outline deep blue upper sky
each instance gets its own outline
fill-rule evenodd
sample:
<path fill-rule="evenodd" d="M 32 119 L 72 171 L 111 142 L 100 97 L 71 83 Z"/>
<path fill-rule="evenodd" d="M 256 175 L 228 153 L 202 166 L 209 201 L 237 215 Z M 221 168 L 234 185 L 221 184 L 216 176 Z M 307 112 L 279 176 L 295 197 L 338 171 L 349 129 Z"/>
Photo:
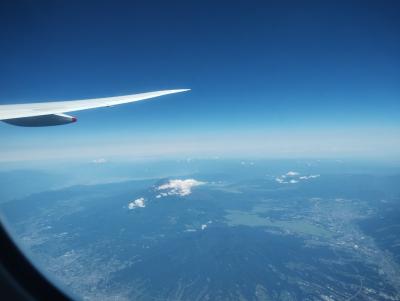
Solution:
<path fill-rule="evenodd" d="M 204 149 L 204 153 L 224 153 L 224 146 L 239 153 L 305 155 L 314 150 L 314 155 L 334 154 L 372 154 L 398 156 L 400 151 L 400 3 L 396 1 L 273 1 L 128 1 L 11 1 L 0 4 L 0 104 L 102 97 L 174 88 L 192 88 L 191 92 L 120 107 L 75 113 L 80 121 L 73 125 L 39 129 L 22 129 L 0 123 L 0 134 L 5 142 L 0 147 L 0 156 L 18 159 L 9 155 L 17 148 L 32 152 L 24 157 L 47 156 L 49 147 L 54 147 L 53 153 L 60 148 L 75 147 L 73 152 L 86 153 L 89 157 L 129 153 L 145 145 L 149 148 L 168 148 L 170 153 Z M 103 154 L 92 150 L 109 147 Z M 142 155 L 150 149 L 141 149 Z"/>

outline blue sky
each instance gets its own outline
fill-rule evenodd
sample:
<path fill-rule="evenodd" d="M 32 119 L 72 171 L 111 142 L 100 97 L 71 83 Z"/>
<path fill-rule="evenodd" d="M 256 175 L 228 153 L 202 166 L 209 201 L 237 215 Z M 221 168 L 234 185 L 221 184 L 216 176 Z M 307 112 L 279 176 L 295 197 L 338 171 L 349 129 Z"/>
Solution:
<path fill-rule="evenodd" d="M 0 8 L 0 103 L 4 104 L 103 97 L 166 89 L 191 88 L 190 92 L 125 106 L 75 113 L 79 123 L 67 126 L 29 129 L 0 124 L 0 161 L 56 158 L 76 158 L 162 156 L 166 155 L 300 157 L 333 157 L 400 158 L 400 4 L 396 1 L 220 1 L 151 1 L 133 3 L 114 1 L 40 1 L 11 1 Z"/>

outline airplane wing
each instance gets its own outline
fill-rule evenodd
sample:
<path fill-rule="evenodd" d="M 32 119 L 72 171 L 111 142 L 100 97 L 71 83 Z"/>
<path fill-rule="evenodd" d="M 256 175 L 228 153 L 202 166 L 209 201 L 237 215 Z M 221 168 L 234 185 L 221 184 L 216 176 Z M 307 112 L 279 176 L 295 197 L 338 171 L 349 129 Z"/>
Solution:
<path fill-rule="evenodd" d="M 63 113 L 103 107 L 107 107 L 117 105 L 148 99 L 164 95 L 182 92 L 190 90 L 191 89 L 177 89 L 175 90 L 167 90 L 129 95 L 103 98 L 53 102 L 37 103 L 22 104 L 4 105 L 0 105 L 0 120 L 7 123 L 19 126 L 27 126 L 31 127 L 42 126 L 51 126 L 71 123 L 78 120 L 74 117 Z"/>

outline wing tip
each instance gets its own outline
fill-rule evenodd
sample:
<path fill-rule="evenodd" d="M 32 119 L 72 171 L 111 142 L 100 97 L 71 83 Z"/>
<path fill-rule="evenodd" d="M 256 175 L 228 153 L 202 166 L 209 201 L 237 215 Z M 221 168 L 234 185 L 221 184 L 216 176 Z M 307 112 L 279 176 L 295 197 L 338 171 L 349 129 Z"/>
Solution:
<path fill-rule="evenodd" d="M 153 92 L 148 92 L 150 93 L 154 93 L 158 95 L 156 96 L 160 96 L 165 95 L 178 93 L 190 91 L 192 89 L 171 89 L 169 90 L 164 90 Z"/>
<path fill-rule="evenodd" d="M 172 92 L 170 93 L 177 93 L 184 92 L 192 90 L 190 89 L 186 88 L 188 89 L 180 89 L 168 90 Z"/>

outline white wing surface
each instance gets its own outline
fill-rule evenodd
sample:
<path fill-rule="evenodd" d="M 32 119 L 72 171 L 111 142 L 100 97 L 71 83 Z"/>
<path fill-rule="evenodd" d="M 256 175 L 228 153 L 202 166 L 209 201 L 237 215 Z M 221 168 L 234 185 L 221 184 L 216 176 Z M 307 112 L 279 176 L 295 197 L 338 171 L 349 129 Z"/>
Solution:
<path fill-rule="evenodd" d="M 41 103 L 18 104 L 8 105 L 0 105 L 0 120 L 11 124 L 25 126 L 44 126 L 64 124 L 77 121 L 75 117 L 63 114 L 63 113 L 90 109 L 117 105 L 134 102 L 170 94 L 182 92 L 190 90 L 191 89 L 177 89 L 175 90 L 167 90 L 129 95 L 104 98 L 78 100 L 70 101 L 47 102 Z"/>

